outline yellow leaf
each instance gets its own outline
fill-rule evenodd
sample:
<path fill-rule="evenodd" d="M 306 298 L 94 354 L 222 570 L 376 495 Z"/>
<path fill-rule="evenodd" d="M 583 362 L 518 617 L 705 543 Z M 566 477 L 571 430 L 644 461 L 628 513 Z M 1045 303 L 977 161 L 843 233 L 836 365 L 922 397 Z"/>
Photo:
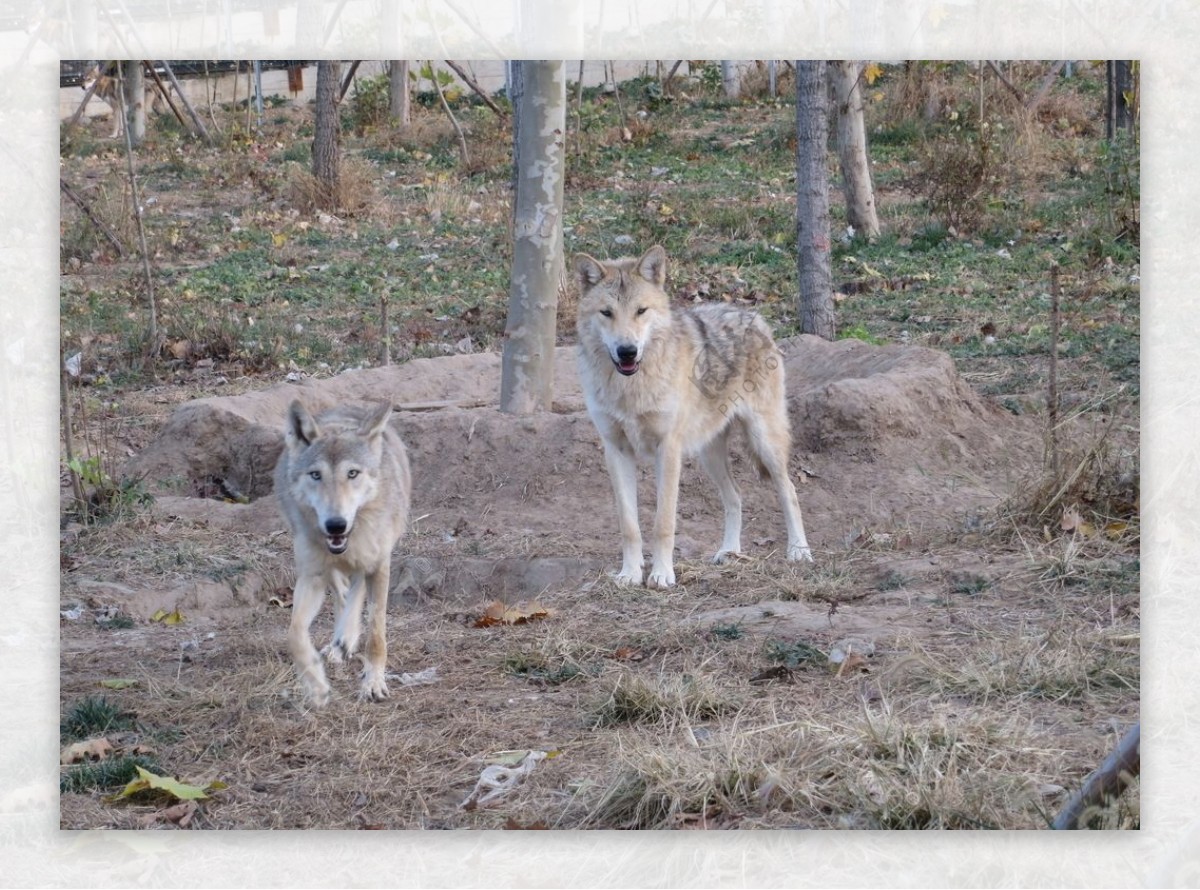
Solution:
<path fill-rule="evenodd" d="M 1106 524 L 1104 528 L 1105 534 L 1111 539 L 1115 539 L 1121 536 L 1129 527 L 1128 523 L 1121 521 L 1113 521 Z"/>
<path fill-rule="evenodd" d="M 153 615 L 150 620 L 156 622 L 161 622 L 168 625 L 177 625 L 183 623 L 185 619 L 181 612 L 177 609 L 169 613 L 162 609 L 158 609 Z"/>
<path fill-rule="evenodd" d="M 180 800 L 191 800 L 208 798 L 207 791 L 221 790 L 228 787 L 225 783 L 217 781 L 203 787 L 186 784 L 172 778 L 157 775 L 138 766 L 137 770 L 140 778 L 131 780 L 122 791 L 105 799 L 110 802 L 151 790 L 164 792 Z"/>
<path fill-rule="evenodd" d="M 868 85 L 873 85 L 878 78 L 882 75 L 883 70 L 880 65 L 874 62 L 870 62 L 865 67 L 863 71 L 863 75 Z"/>
<path fill-rule="evenodd" d="M 126 688 L 135 685 L 137 681 L 132 679 L 117 678 L 111 679 L 101 680 L 99 684 L 103 687 L 117 690 Z"/>
<path fill-rule="evenodd" d="M 287 236 L 283 233 L 272 233 L 272 240 L 274 247 L 283 247 L 287 241 Z"/>

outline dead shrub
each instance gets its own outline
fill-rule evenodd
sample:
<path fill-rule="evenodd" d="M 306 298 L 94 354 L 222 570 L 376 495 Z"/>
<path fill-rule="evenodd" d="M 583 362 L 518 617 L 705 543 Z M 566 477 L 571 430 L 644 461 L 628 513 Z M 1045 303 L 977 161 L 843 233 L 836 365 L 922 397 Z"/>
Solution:
<path fill-rule="evenodd" d="M 1074 442 L 1061 447 L 1057 463 L 1048 454 L 1044 469 L 1037 477 L 1018 487 L 1000 508 L 1001 515 L 1016 525 L 1038 529 L 1062 525 L 1066 511 L 1075 510 L 1079 516 L 1102 530 L 1114 522 L 1122 523 L 1121 532 L 1125 533 L 1128 524 L 1136 521 L 1140 508 L 1140 475 L 1136 453 L 1120 449 L 1109 435 L 1111 426 L 1107 425 L 1091 441 L 1078 436 Z"/>
<path fill-rule="evenodd" d="M 85 190 L 75 189 L 79 196 L 87 205 L 98 222 L 106 227 L 127 249 L 137 242 L 128 183 L 112 173 Z M 60 261 L 65 264 L 72 259 L 81 261 L 93 259 L 108 252 L 115 252 L 113 246 L 81 209 L 64 195 L 61 195 L 61 213 Z"/>
<path fill-rule="evenodd" d="M 998 131 L 991 123 L 984 122 L 976 129 L 956 125 L 949 131 L 923 145 L 921 152 L 921 169 L 928 205 L 932 214 L 960 233 L 971 231 L 981 223 L 988 209 L 988 203 L 998 196 L 1003 186 L 1003 169 L 1008 167 L 1007 142 L 998 137 Z"/>
<path fill-rule="evenodd" d="M 286 193 L 289 202 L 304 214 L 311 214 L 317 211 L 324 211 L 350 216 L 362 213 L 372 204 L 375 192 L 374 183 L 374 170 L 369 164 L 354 158 L 343 158 L 337 181 L 332 188 L 321 182 L 309 170 L 294 162 L 289 165 L 286 177 L 287 184 Z"/>
<path fill-rule="evenodd" d="M 682 720 L 688 722 L 706 719 L 738 708 L 713 683 L 711 679 L 700 674 L 677 677 L 658 676 L 650 679 L 634 673 L 620 674 L 613 688 L 594 710 L 595 726 L 606 726 L 624 723 L 658 723 Z"/>

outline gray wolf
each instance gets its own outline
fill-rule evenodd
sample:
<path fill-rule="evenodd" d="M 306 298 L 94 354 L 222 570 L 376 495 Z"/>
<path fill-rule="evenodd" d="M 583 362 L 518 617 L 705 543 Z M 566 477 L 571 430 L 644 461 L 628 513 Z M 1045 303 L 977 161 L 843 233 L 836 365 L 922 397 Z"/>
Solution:
<path fill-rule="evenodd" d="M 97 64 L 88 71 L 80 86 L 86 91 L 96 84 L 93 95 L 104 101 L 112 109 L 113 129 L 109 138 L 115 138 L 121 133 L 124 122 L 121 104 L 117 94 L 120 84 L 116 77 L 110 76 L 103 65 Z M 162 97 L 148 82 L 144 92 L 150 100 L 149 105 L 152 112 L 156 114 L 162 113 L 165 107 Z"/>
<path fill-rule="evenodd" d="M 577 324 L 579 344 L 578 367 L 588 411 L 600 434 L 617 506 L 622 544 L 622 568 L 615 578 L 622 583 L 642 584 L 644 562 L 637 510 L 636 459 L 653 459 L 656 470 L 657 500 L 648 586 L 664 588 L 674 585 L 673 554 L 679 480 L 683 455 L 696 455 L 718 488 L 724 509 L 724 537 L 713 561 L 720 562 L 740 552 L 741 498 L 730 471 L 728 443 L 734 427 L 744 428 L 751 456 L 762 474 L 773 480 L 787 524 L 787 559 L 812 561 L 795 489 L 789 475 L 790 432 L 786 408 L 783 363 L 768 326 L 757 314 L 723 304 L 708 304 L 673 312 L 665 291 L 666 253 L 656 245 L 639 258 L 603 262 L 581 253 L 574 258 L 574 269 L 581 292 Z"/>
<path fill-rule="evenodd" d="M 410 504 L 411 476 L 406 450 L 398 434 L 388 426 L 392 405 L 336 407 L 313 417 L 298 400 L 293 402 L 288 411 L 285 445 L 275 468 L 274 486 L 280 508 L 292 532 L 296 574 L 288 644 L 307 699 L 317 707 L 327 703 L 330 692 L 320 655 L 339 663 L 357 652 L 361 615 L 365 598 L 369 638 L 362 659 L 361 698 L 378 701 L 386 697 L 386 611 L 392 550 L 406 530 Z M 332 590 L 335 604 L 335 624 L 332 642 L 318 653 L 310 638 L 310 625 L 323 605 L 327 590 Z"/>

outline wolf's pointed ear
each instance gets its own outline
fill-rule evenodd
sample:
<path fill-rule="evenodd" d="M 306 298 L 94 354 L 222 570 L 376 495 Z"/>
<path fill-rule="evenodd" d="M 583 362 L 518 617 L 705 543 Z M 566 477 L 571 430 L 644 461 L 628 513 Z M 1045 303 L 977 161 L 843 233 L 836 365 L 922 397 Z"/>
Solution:
<path fill-rule="evenodd" d="M 367 416 L 360 424 L 359 433 L 368 438 L 378 437 L 386 428 L 391 416 L 393 408 L 391 402 L 380 402 L 372 413 Z"/>
<path fill-rule="evenodd" d="M 310 445 L 320 434 L 319 428 L 309 412 L 299 400 L 294 400 L 289 407 L 288 418 L 288 433 L 295 442 L 302 445 Z"/>
<path fill-rule="evenodd" d="M 601 263 L 592 257 L 584 253 L 575 254 L 573 265 L 576 277 L 581 290 L 585 290 L 601 281 L 605 275 L 605 271 Z"/>
<path fill-rule="evenodd" d="M 655 245 L 645 252 L 637 264 L 637 270 L 639 275 L 660 288 L 665 284 L 666 276 L 666 254 L 664 248 L 660 245 Z"/>

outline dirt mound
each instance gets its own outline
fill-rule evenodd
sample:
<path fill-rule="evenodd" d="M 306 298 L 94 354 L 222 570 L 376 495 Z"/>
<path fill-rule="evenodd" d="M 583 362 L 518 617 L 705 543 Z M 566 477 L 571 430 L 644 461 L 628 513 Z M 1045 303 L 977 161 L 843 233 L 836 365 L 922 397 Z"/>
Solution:
<path fill-rule="evenodd" d="M 271 471 L 282 444 L 283 417 L 290 400 L 300 397 L 314 410 L 348 400 L 391 399 L 398 407 L 396 422 L 409 449 L 414 472 L 413 514 L 418 531 L 449 541 L 475 536 L 478 551 L 503 555 L 519 537 L 522 556 L 584 555 L 618 550 L 610 491 L 598 436 L 584 410 L 574 366 L 574 349 L 558 349 L 555 410 L 528 417 L 512 417 L 491 406 L 499 389 L 499 355 L 487 354 L 420 360 L 389 368 L 344 373 L 333 379 L 281 385 L 246 395 L 198 400 L 178 408 L 155 442 L 131 460 L 126 470 L 171 495 L 211 492 L 215 479 L 226 489 L 260 499 L 271 491 Z M 986 507 L 1008 491 L 1014 478 L 1029 471 L 1039 453 L 1027 425 L 980 399 L 958 376 L 948 355 L 917 347 L 877 347 L 853 340 L 832 343 L 804 335 L 783 343 L 794 437 L 792 473 L 808 482 L 798 489 L 810 538 L 817 546 L 830 547 L 867 526 L 945 525 L 952 513 Z M 683 472 L 678 545 L 684 558 L 703 555 L 720 537 L 721 510 L 714 490 L 696 467 Z M 784 529 L 771 487 L 756 479 L 735 444 L 734 470 L 746 498 L 746 549 L 773 549 Z M 201 506 L 176 498 L 165 499 L 159 507 L 176 515 L 208 514 L 214 523 L 267 522 L 268 511 L 210 501 Z M 641 469 L 641 509 L 647 529 L 654 502 L 652 470 Z"/>

